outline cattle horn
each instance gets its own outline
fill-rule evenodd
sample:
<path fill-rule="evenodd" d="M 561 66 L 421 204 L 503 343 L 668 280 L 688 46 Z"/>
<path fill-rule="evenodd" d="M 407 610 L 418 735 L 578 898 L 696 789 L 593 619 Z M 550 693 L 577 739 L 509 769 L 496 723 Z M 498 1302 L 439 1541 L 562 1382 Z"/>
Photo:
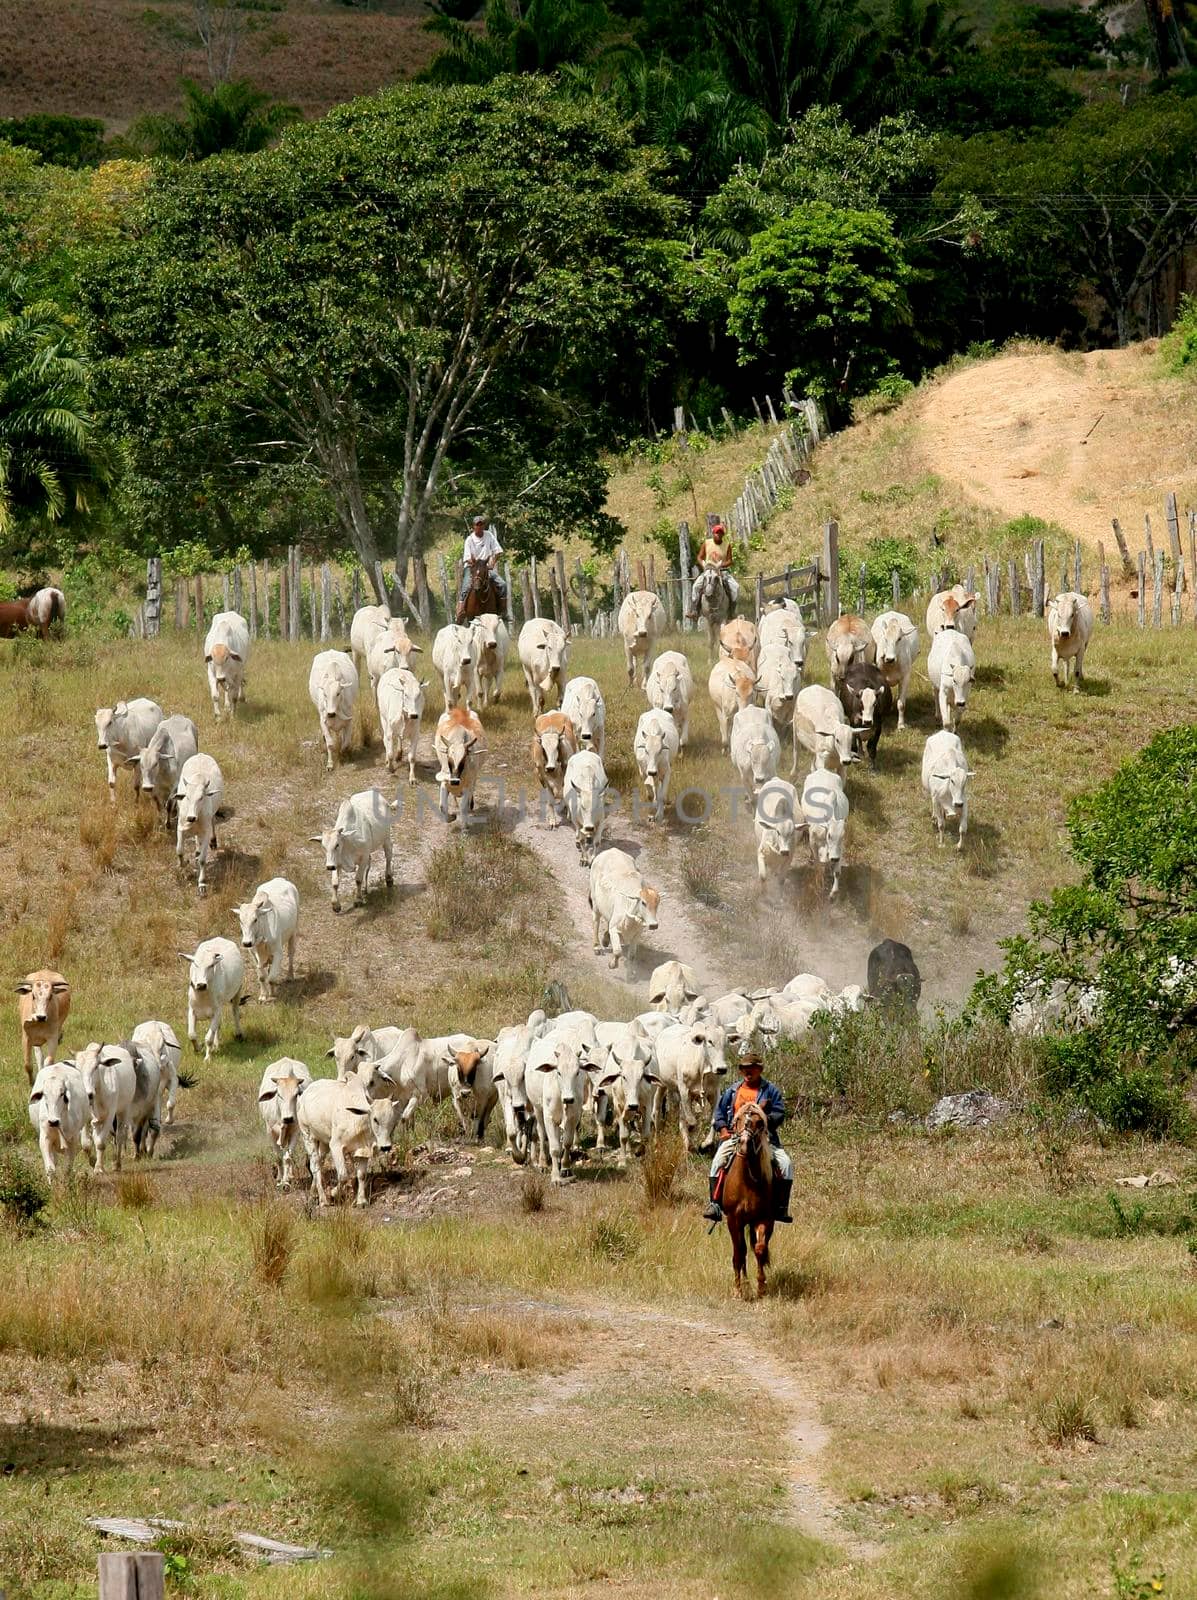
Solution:
<path fill-rule="evenodd" d="M 323 843 L 323 839 L 322 835 L 309 836 L 309 842 Z"/>

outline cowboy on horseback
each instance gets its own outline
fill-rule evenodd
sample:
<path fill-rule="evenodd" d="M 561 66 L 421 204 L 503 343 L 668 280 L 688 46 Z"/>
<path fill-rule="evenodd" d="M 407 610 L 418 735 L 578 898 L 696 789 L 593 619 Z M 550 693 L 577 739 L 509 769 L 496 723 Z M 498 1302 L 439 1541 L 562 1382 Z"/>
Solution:
<path fill-rule="evenodd" d="M 498 613 L 502 616 L 506 610 L 507 591 L 505 581 L 497 572 L 497 564 L 502 551 L 493 526 L 487 527 L 484 518 L 479 515 L 473 519 L 472 529 L 465 541 L 462 568 L 462 576 L 457 600 L 456 621 L 461 624 L 465 619 L 466 598 L 470 588 L 474 563 L 486 562 L 496 597 Z"/>
<path fill-rule="evenodd" d="M 742 1040 L 739 1047 L 740 1082 L 727 1088 L 720 1097 L 714 1117 L 715 1134 L 720 1141 L 710 1169 L 710 1201 L 702 1215 L 711 1222 L 720 1222 L 724 1216 L 719 1199 L 726 1170 L 737 1148 L 737 1139 L 731 1135 L 739 1113 L 749 1104 L 757 1106 L 766 1117 L 773 1171 L 773 1221 L 781 1223 L 790 1223 L 789 1204 L 793 1181 L 792 1162 L 780 1142 L 778 1131 L 786 1115 L 783 1091 L 763 1078 L 763 1052 L 758 1031 L 754 1028 L 751 1036 Z"/>
<path fill-rule="evenodd" d="M 715 521 L 708 536 L 699 547 L 696 560 L 701 573 L 694 582 L 691 593 L 691 606 L 686 615 L 693 621 L 698 617 L 703 596 L 721 582 L 728 596 L 729 610 L 734 611 L 739 595 L 739 586 L 731 573 L 732 547 L 726 536 L 726 531 L 721 521 Z"/>

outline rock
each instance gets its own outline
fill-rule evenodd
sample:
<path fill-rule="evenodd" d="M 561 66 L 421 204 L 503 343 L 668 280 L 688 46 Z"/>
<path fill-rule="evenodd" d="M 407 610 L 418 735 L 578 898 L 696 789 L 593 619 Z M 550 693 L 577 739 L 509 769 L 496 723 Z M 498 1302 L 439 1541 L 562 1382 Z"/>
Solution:
<path fill-rule="evenodd" d="M 1060 1330 L 1064 1328 L 1065 1324 L 1063 1320 L 1057 1317 L 1052 1317 L 1039 1323 L 1038 1326 L 1040 1330 Z"/>
<path fill-rule="evenodd" d="M 986 1128 L 999 1124 L 1007 1119 L 1012 1109 L 1010 1103 L 984 1089 L 976 1089 L 959 1094 L 942 1097 L 927 1115 L 925 1125 L 928 1131 L 949 1127 L 967 1129 Z"/>

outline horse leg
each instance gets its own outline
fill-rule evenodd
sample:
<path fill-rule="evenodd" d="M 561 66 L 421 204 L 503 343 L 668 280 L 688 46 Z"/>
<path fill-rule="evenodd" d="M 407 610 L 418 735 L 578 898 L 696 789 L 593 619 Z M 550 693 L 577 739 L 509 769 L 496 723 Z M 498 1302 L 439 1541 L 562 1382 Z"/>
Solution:
<path fill-rule="evenodd" d="M 746 1262 L 747 1250 L 745 1235 L 745 1225 L 736 1213 L 730 1213 L 727 1217 L 727 1225 L 731 1237 L 735 1293 L 739 1298 L 744 1299 L 744 1289 L 743 1282 Z"/>
<path fill-rule="evenodd" d="M 767 1291 L 765 1269 L 769 1263 L 769 1224 L 762 1222 L 755 1225 L 753 1248 L 757 1263 L 757 1298 L 764 1297 Z"/>

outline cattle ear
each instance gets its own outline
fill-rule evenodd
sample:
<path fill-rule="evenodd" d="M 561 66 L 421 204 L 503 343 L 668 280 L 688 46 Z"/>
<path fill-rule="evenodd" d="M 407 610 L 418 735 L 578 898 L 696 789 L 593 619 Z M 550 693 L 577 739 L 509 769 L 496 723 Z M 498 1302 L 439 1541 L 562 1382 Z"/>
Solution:
<path fill-rule="evenodd" d="M 21 982 L 15 986 L 14 992 L 21 994 L 28 994 L 32 992 L 32 985 L 26 982 Z"/>
<path fill-rule="evenodd" d="M 179 958 L 190 963 L 194 961 L 194 953 L 187 953 L 180 951 L 175 952 Z"/>
<path fill-rule="evenodd" d="M 604 1088 L 618 1081 L 621 1074 L 617 1072 L 606 1074 L 599 1079 L 599 1087 Z"/>
<path fill-rule="evenodd" d="M 422 647 L 414 643 L 409 643 L 409 653 L 423 653 Z M 428 680 L 424 680 L 424 684 L 426 685 Z"/>
<path fill-rule="evenodd" d="M 539 1064 L 535 1070 L 542 1072 L 551 1072 L 556 1070 L 558 1064 L 556 1058 Z"/>
<path fill-rule="evenodd" d="M 64 981 L 59 981 L 52 984 L 52 990 L 55 994 L 69 991 L 70 986 L 68 982 Z"/>
<path fill-rule="evenodd" d="M 705 1043 L 706 1041 L 705 1035 L 701 1033 L 692 1035 L 692 1043 L 701 1045 Z"/>
<path fill-rule="evenodd" d="M 258 1098 L 260 1103 L 263 1103 L 274 1098 L 277 1092 L 277 1088 L 272 1088 L 261 1093 Z"/>
<path fill-rule="evenodd" d="M 29 1104 L 31 1105 L 43 1099 L 44 1097 L 44 1091 L 35 1089 L 30 1095 L 29 1100 Z"/>
<path fill-rule="evenodd" d="M 972 777 L 976 775 L 974 769 L 966 769 L 966 776 Z"/>
<path fill-rule="evenodd" d="M 309 836 L 309 842 L 313 842 L 323 844 L 323 839 L 322 835 Z"/>
<path fill-rule="evenodd" d="M 229 658 L 233 660 L 239 661 L 243 658 L 237 652 L 231 651 L 229 653 Z"/>
<path fill-rule="evenodd" d="M 652 1084 L 658 1084 L 661 1080 L 659 1075 L 650 1071 L 646 1068 L 642 1074 L 643 1081 Z"/>
<path fill-rule="evenodd" d="M 120 1054 L 113 1051 L 101 1055 L 100 1060 L 101 1064 L 106 1064 L 113 1065 L 120 1064 L 122 1058 Z"/>
<path fill-rule="evenodd" d="M 492 1075 L 492 1080 L 495 1084 L 501 1081 L 506 1082 L 506 1075 L 504 1071 L 500 1070 L 496 1070 Z"/>

